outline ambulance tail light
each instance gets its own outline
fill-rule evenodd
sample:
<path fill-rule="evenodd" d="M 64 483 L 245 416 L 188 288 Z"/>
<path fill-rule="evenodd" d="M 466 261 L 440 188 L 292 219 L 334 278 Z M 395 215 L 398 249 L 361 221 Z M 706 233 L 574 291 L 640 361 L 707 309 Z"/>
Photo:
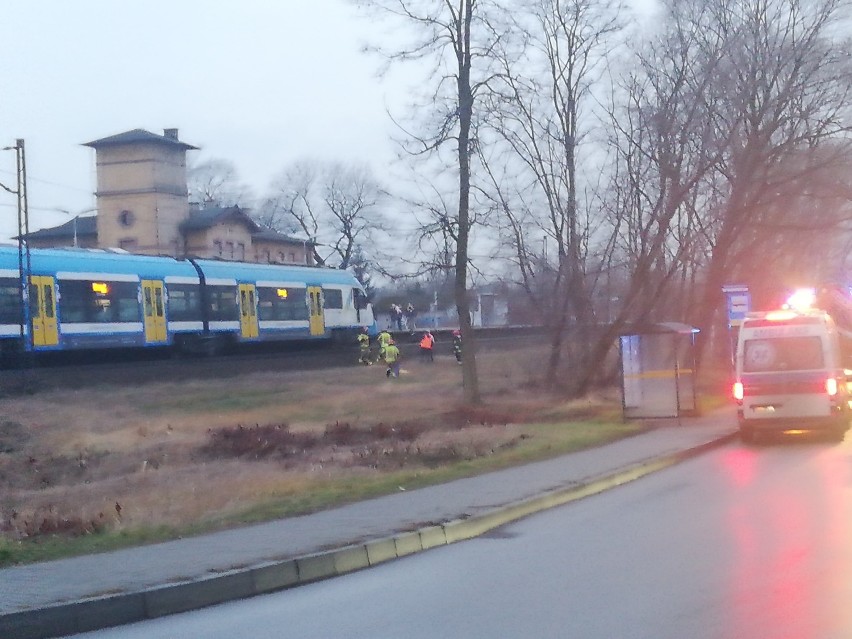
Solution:
<path fill-rule="evenodd" d="M 825 384 L 825 389 L 827 393 L 831 398 L 837 396 L 838 390 L 838 384 L 837 379 L 833 378 L 827 378 Z"/>
<path fill-rule="evenodd" d="M 734 382 L 732 389 L 732 394 L 734 399 L 741 402 L 744 398 L 744 388 L 742 382 Z"/>

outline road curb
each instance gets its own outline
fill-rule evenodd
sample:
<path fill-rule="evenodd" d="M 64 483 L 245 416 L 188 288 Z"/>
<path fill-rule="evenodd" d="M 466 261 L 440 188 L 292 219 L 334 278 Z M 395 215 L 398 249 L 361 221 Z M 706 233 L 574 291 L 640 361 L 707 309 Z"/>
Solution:
<path fill-rule="evenodd" d="M 499 507 L 480 514 L 327 551 L 232 571 L 201 579 L 159 586 L 142 591 L 117 594 L 0 615 L 0 637 L 14 637 L 18 639 L 46 639 L 127 624 L 281 590 L 349 573 L 419 552 L 476 537 L 496 528 L 542 511 L 603 492 L 672 466 L 732 441 L 739 435 L 735 431 L 697 446 L 645 461 L 600 477 L 593 478 Z"/>

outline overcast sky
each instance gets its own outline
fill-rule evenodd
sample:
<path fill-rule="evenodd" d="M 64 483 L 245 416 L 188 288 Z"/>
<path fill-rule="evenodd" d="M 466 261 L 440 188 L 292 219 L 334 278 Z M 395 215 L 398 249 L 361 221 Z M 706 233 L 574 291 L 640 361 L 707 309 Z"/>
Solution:
<path fill-rule="evenodd" d="M 292 161 L 304 157 L 334 160 L 367 160 L 379 176 L 395 156 L 387 110 L 396 111 L 404 104 L 405 86 L 376 78 L 377 60 L 359 52 L 375 25 L 358 17 L 344 0 L 20 0 L 3 4 L 3 34 L 0 40 L 0 147 L 13 145 L 18 137 L 25 140 L 31 230 L 59 224 L 70 218 L 54 208 L 78 212 L 95 205 L 95 156 L 83 143 L 139 127 L 160 134 L 164 128 L 178 128 L 180 139 L 202 149 L 189 155 L 190 162 L 212 158 L 232 161 L 242 181 L 262 195 L 273 177 Z M 16 234 L 16 198 L 0 189 L 0 242 Z M 15 187 L 15 154 L 0 151 L 0 184 Z"/>

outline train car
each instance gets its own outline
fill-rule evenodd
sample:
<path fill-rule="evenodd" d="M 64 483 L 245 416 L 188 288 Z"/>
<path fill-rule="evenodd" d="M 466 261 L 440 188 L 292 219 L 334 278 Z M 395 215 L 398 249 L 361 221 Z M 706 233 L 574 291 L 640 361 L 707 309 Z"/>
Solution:
<path fill-rule="evenodd" d="M 351 339 L 362 326 L 376 332 L 372 310 L 359 283 L 350 272 L 330 268 L 273 265 L 136 255 L 118 250 L 82 249 L 31 249 L 29 263 L 30 285 L 21 296 L 18 247 L 0 247 L 0 354 L 8 355 L 28 351 L 53 351 L 129 347 L 157 347 L 172 346 L 185 350 L 213 351 L 230 344 L 291 339 Z"/>

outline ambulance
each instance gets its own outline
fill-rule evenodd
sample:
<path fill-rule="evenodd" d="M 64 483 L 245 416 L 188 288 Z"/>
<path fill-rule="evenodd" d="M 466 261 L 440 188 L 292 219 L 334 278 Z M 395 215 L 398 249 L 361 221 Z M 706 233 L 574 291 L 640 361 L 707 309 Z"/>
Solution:
<path fill-rule="evenodd" d="M 748 314 L 741 324 L 736 347 L 733 395 L 737 403 L 738 422 L 742 440 L 751 443 L 762 433 L 798 433 L 821 431 L 833 439 L 842 441 L 852 419 L 852 397 L 848 383 L 852 372 L 843 368 L 838 329 L 832 317 L 823 310 L 790 307 L 780 310 Z"/>

